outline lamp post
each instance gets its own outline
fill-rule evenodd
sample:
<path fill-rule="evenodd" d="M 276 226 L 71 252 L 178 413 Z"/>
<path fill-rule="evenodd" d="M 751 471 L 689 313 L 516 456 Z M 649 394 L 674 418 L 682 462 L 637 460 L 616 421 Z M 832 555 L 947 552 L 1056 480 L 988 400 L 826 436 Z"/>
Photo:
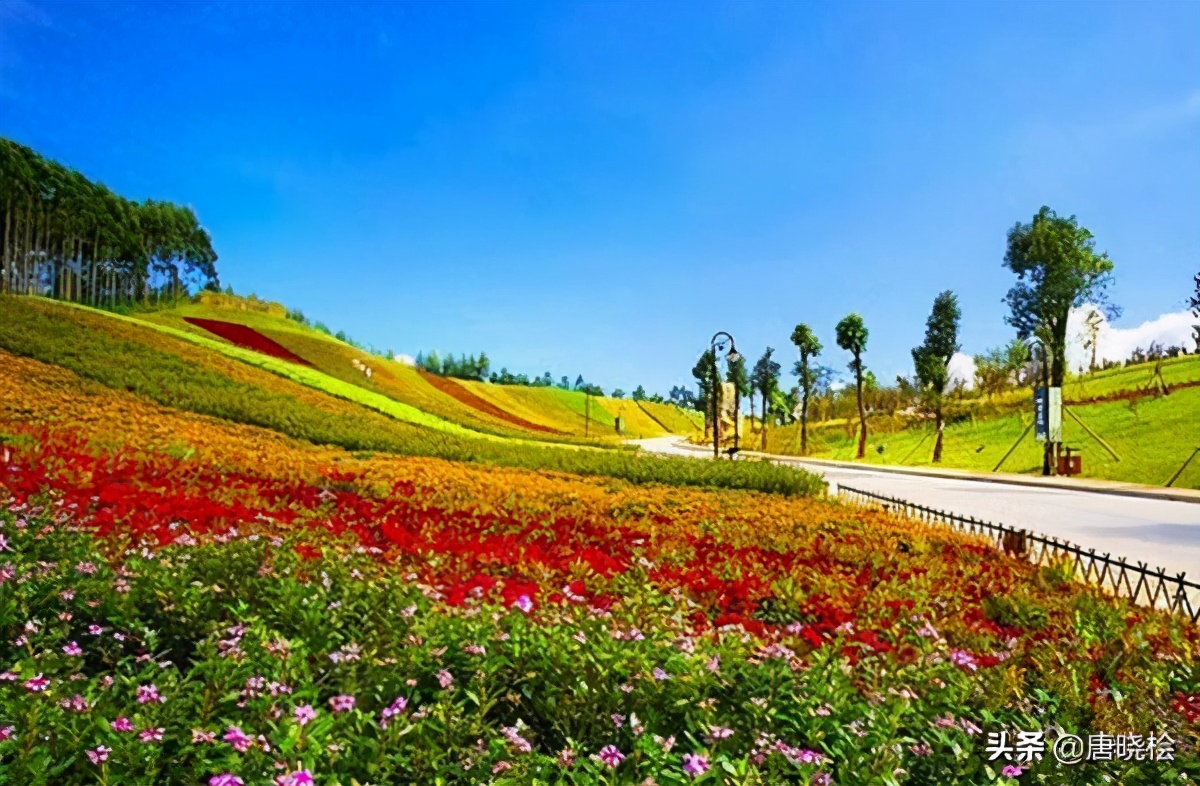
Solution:
<path fill-rule="evenodd" d="M 714 458 L 719 458 L 719 407 L 718 409 L 720 379 L 718 371 L 717 358 L 717 351 L 724 351 L 725 344 L 728 343 L 729 350 L 726 356 L 728 361 L 733 362 L 740 360 L 741 356 L 737 353 L 733 337 L 728 332 L 720 331 L 714 335 L 710 343 L 713 359 L 713 382 L 711 395 L 712 399 L 712 418 Z"/>

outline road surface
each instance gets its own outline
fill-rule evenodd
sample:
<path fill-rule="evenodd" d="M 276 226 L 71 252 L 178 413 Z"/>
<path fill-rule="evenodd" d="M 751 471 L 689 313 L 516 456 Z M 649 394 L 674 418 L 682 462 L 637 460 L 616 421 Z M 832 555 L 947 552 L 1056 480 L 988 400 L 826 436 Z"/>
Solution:
<path fill-rule="evenodd" d="M 1191 582 L 1200 582 L 1200 503 L 1142 498 L 1071 489 L 1051 488 L 887 472 L 875 469 L 835 467 L 788 457 L 775 462 L 803 466 L 838 484 L 893 497 L 938 509 L 1063 539 L 1082 547 L 1162 569 L 1172 576 L 1184 571 Z M 711 458 L 711 449 L 699 450 L 674 437 L 635 441 L 648 452 Z"/>

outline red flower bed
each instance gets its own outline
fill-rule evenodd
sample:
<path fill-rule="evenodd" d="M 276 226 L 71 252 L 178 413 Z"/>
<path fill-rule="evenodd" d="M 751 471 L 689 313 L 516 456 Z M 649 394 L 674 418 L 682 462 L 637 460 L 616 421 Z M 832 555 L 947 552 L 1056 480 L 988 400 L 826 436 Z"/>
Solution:
<path fill-rule="evenodd" d="M 500 408 L 488 401 L 472 393 L 461 385 L 450 379 L 433 374 L 422 372 L 421 376 L 434 387 L 461 402 L 479 411 L 524 429 L 546 433 L 561 434 L 558 430 L 525 420 Z"/>
<path fill-rule="evenodd" d="M 240 324 L 202 318 L 184 317 L 185 321 L 210 332 L 238 346 L 291 362 L 311 367 L 312 364 L 268 337 L 251 328 Z"/>

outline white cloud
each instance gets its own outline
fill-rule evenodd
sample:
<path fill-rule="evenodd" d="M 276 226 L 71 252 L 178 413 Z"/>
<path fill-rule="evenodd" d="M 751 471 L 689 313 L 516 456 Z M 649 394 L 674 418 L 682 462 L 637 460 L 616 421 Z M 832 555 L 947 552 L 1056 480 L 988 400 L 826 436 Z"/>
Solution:
<path fill-rule="evenodd" d="M 1112 326 L 1101 314 L 1097 329 L 1096 354 L 1097 363 L 1126 360 L 1137 348 L 1148 349 L 1152 343 L 1160 343 L 1163 347 L 1180 346 L 1195 352 L 1196 346 L 1193 336 L 1193 326 L 1197 320 L 1188 310 L 1165 314 L 1134 327 L 1124 328 Z M 1068 344 L 1066 354 L 1068 367 L 1073 370 L 1085 370 L 1091 362 L 1091 348 L 1085 346 L 1090 336 L 1087 319 L 1094 306 L 1086 305 L 1079 309 L 1072 310 L 1068 320 Z"/>
<path fill-rule="evenodd" d="M 953 388 L 960 383 L 964 389 L 973 389 L 975 380 L 975 362 L 973 356 L 962 352 L 957 352 L 952 357 L 947 367 L 949 375 L 949 387 Z"/>
<path fill-rule="evenodd" d="M 395 361 L 409 366 L 415 366 L 415 359 L 412 357 L 405 354 L 397 354 L 393 357 Z"/>

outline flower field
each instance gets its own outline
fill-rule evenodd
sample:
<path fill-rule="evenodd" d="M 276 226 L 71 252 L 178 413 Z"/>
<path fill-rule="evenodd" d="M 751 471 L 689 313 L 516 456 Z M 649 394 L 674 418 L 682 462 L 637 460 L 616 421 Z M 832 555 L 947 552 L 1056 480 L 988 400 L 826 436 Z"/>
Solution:
<path fill-rule="evenodd" d="M 1098 595 L 1065 580 L 1069 571 L 1015 562 L 958 533 L 812 497 L 654 483 L 382 453 L 352 453 L 256 426 L 172 408 L 32 360 L 0 354 L 0 781 L 6 783 L 368 784 L 401 783 L 1078 783 L 1167 784 L 1197 777 L 1200 630 Z M 983 751 L 988 731 L 1054 727 L 1077 733 L 1167 733 L 1175 744 L 1173 761 L 1082 763 L 1065 772 L 1050 759 L 1004 768 Z"/>
<path fill-rule="evenodd" d="M 272 356 L 283 360 L 308 366 L 312 364 L 256 330 L 233 322 L 193 317 L 185 317 L 186 322 L 220 337 L 236 345 Z"/>

